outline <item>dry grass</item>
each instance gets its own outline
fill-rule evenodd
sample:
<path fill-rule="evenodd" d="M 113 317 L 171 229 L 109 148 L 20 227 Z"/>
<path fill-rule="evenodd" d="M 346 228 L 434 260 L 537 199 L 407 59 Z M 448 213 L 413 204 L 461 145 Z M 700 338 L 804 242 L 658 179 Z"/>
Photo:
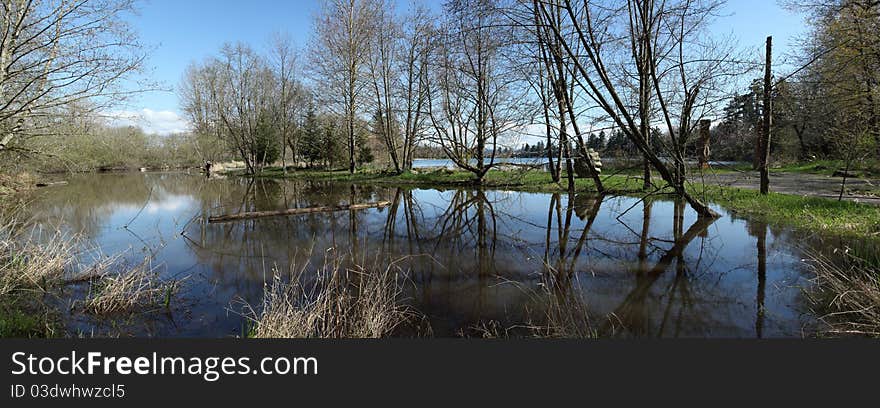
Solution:
<path fill-rule="evenodd" d="M 417 317 L 416 313 L 400 303 L 402 293 L 400 284 L 401 272 L 393 263 L 383 266 L 375 265 L 368 267 L 361 266 L 343 267 L 344 257 L 331 256 L 325 257 L 324 264 L 317 268 L 315 283 L 304 284 L 305 272 L 309 271 L 308 264 L 295 272 L 289 281 L 285 282 L 276 272 L 271 282 L 265 285 L 262 309 L 258 312 L 245 303 L 245 315 L 254 325 L 251 335 L 258 338 L 379 338 L 388 336 L 401 325 Z"/>
<path fill-rule="evenodd" d="M 45 295 L 53 293 L 53 288 L 58 288 L 62 284 L 66 269 L 70 263 L 74 240 L 63 236 L 57 232 L 49 234 L 39 229 L 29 229 L 14 220 L 5 219 L 0 224 L 0 337 L 55 337 L 61 332 L 57 310 L 44 304 Z"/>
<path fill-rule="evenodd" d="M 564 290 L 554 290 L 547 289 L 548 308 L 546 312 L 546 326 L 536 334 L 546 338 L 598 338 L 590 312 L 578 286 Z"/>
<path fill-rule="evenodd" d="M 135 268 L 126 268 L 121 261 L 121 254 L 109 257 L 97 255 L 94 262 L 83 265 L 77 263 L 85 251 L 89 251 L 88 245 L 77 235 L 35 227 L 28 223 L 17 221 L 12 217 L 25 211 L 21 208 L 4 207 L 0 213 L 0 337 L 63 336 L 63 324 L 59 316 L 63 315 L 58 309 L 59 300 L 69 295 L 64 289 L 67 285 L 89 284 L 91 289 L 86 299 L 82 301 L 87 312 L 103 315 L 155 308 L 163 305 L 167 308 L 178 287 L 178 281 L 161 281 L 152 269 L 145 266 L 147 262 Z"/>
<path fill-rule="evenodd" d="M 36 229 L 29 230 L 29 234 L 22 231 L 21 225 L 14 221 L 0 222 L 0 296 L 21 290 L 44 290 L 59 283 L 63 279 L 66 268 L 72 259 L 71 255 L 76 241 L 56 231 L 44 239 L 45 234 L 42 230 Z"/>
<path fill-rule="evenodd" d="M 172 298 L 176 295 L 180 282 L 176 280 L 162 280 L 154 267 L 150 267 L 148 258 L 142 263 L 131 268 L 124 268 L 118 265 L 116 273 L 103 273 L 93 281 L 89 294 L 83 302 L 83 307 L 86 312 L 101 316 L 114 315 L 155 310 L 162 308 L 169 309 Z"/>
<path fill-rule="evenodd" d="M 833 263 L 826 257 L 810 253 L 811 264 L 816 274 L 815 283 L 817 289 L 811 293 L 811 300 L 821 318 L 828 326 L 827 333 L 833 335 L 855 335 L 880 336 L 880 271 L 872 264 L 845 251 L 841 254 L 843 262 Z"/>
<path fill-rule="evenodd" d="M 537 289 L 525 289 L 532 300 L 522 313 L 524 321 L 518 324 L 507 327 L 496 321 L 483 322 L 472 328 L 481 338 L 513 338 L 517 337 L 577 339 L 598 338 L 598 332 L 592 315 L 587 304 L 584 300 L 585 296 L 577 280 L 577 275 L 560 274 L 553 266 L 545 264 L 546 271 Z M 559 275 L 565 278 L 558 279 Z"/>
<path fill-rule="evenodd" d="M 0 172 L 0 196 L 4 199 L 9 199 L 11 195 L 29 190 L 34 186 L 35 180 L 33 176 L 26 172 L 14 174 L 10 174 L 5 172 Z"/>

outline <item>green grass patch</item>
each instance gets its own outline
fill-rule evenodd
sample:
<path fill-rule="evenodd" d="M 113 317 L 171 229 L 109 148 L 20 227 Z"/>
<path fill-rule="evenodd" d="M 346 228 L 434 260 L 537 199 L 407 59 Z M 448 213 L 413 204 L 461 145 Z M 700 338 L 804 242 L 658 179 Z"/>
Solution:
<path fill-rule="evenodd" d="M 58 319 L 52 309 L 26 300 L 22 294 L 6 294 L 0 300 L 0 338 L 41 338 L 54 337 L 60 332 Z"/>
<path fill-rule="evenodd" d="M 822 232 L 851 237 L 862 237 L 874 239 L 880 236 L 880 207 L 848 201 L 840 201 L 818 197 L 807 197 L 775 193 L 764 195 L 755 190 L 713 186 L 707 186 L 703 195 L 710 201 L 718 204 L 734 214 L 764 221 L 770 223 L 787 225 L 807 230 Z"/>

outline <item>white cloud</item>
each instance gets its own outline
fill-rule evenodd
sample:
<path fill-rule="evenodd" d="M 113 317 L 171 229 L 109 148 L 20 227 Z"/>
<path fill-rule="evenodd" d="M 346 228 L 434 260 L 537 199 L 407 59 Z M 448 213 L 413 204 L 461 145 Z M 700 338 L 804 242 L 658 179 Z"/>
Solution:
<path fill-rule="evenodd" d="M 146 108 L 139 111 L 129 111 L 125 110 L 110 112 L 106 114 L 109 126 L 134 126 L 139 127 L 147 133 L 165 135 L 187 131 L 190 127 L 188 121 L 175 112 L 171 111 L 156 111 Z"/>

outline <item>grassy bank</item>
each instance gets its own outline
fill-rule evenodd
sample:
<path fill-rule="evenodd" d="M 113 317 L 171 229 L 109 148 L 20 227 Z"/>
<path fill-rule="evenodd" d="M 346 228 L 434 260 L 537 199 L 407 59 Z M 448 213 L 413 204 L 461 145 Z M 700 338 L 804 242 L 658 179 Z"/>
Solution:
<path fill-rule="evenodd" d="M 764 196 L 753 190 L 705 185 L 692 185 L 693 194 L 721 206 L 731 213 L 775 224 L 791 226 L 802 229 L 847 237 L 874 239 L 880 238 L 880 207 L 854 202 L 774 193 Z M 441 188 L 448 187 L 476 186 L 470 173 L 461 171 L 441 170 L 414 172 L 399 174 L 376 172 L 357 172 L 351 175 L 346 171 L 324 171 L 314 170 L 290 172 L 285 176 L 280 169 L 271 168 L 265 171 L 260 177 L 297 179 L 317 181 L 365 183 Z M 487 188 L 532 192 L 567 192 L 567 182 L 554 183 L 548 173 L 535 170 L 518 171 L 492 171 L 487 174 L 481 186 Z M 646 193 L 641 190 L 642 182 L 637 176 L 620 174 L 603 176 L 605 187 L 617 193 L 637 195 Z M 576 192 L 596 191 L 593 181 L 588 179 L 576 179 Z"/>
<path fill-rule="evenodd" d="M 880 238 L 880 207 L 867 204 L 816 197 L 808 197 L 775 193 L 771 193 L 765 196 L 754 190 L 714 186 L 705 186 L 705 197 L 710 201 L 718 204 L 732 213 L 743 216 L 771 223 L 791 226 L 806 230 L 827 233 L 846 237 L 874 239 Z"/>
<path fill-rule="evenodd" d="M 832 176 L 836 171 L 846 169 L 846 163 L 841 160 L 830 160 L 824 159 L 805 162 L 781 163 L 774 163 L 770 169 L 770 173 L 786 173 L 820 175 Z M 868 160 L 852 163 L 850 171 L 861 177 L 876 177 L 880 176 L 880 163 L 872 160 Z M 716 164 L 705 172 L 717 174 L 749 172 L 756 172 L 751 163 L 745 162 L 739 162 L 731 164 Z M 700 171 L 694 167 L 693 172 Z"/>
<path fill-rule="evenodd" d="M 315 181 L 383 184 L 392 185 L 406 185 L 420 187 L 460 187 L 477 186 L 472 173 L 447 169 L 414 171 L 398 174 L 389 172 L 369 171 L 358 171 L 352 174 L 345 170 L 307 170 L 289 171 L 286 175 L 278 168 L 268 168 L 256 178 L 280 178 Z M 509 171 L 489 171 L 479 186 L 486 188 L 531 192 L 555 192 L 568 190 L 565 179 L 560 183 L 553 182 L 548 172 L 534 170 L 513 170 Z M 641 189 L 642 183 L 636 176 L 627 174 L 604 176 L 603 179 L 606 189 L 618 192 L 634 192 Z M 589 179 L 575 179 L 575 187 L 577 191 L 595 191 L 595 183 Z M 231 175 L 244 175 L 240 172 L 232 172 Z"/>

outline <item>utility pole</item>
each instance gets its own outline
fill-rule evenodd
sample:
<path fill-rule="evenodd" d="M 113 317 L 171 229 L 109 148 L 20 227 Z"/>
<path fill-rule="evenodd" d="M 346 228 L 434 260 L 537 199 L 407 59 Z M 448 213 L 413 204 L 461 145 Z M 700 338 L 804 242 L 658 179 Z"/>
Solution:
<path fill-rule="evenodd" d="M 761 137 L 759 144 L 760 148 L 760 166 L 759 170 L 760 174 L 760 193 L 765 195 L 769 193 L 769 171 L 770 149 L 772 118 L 772 71 L 771 67 L 772 57 L 772 36 L 768 36 L 766 42 L 766 52 L 765 71 L 763 91 L 763 119 Z"/>

